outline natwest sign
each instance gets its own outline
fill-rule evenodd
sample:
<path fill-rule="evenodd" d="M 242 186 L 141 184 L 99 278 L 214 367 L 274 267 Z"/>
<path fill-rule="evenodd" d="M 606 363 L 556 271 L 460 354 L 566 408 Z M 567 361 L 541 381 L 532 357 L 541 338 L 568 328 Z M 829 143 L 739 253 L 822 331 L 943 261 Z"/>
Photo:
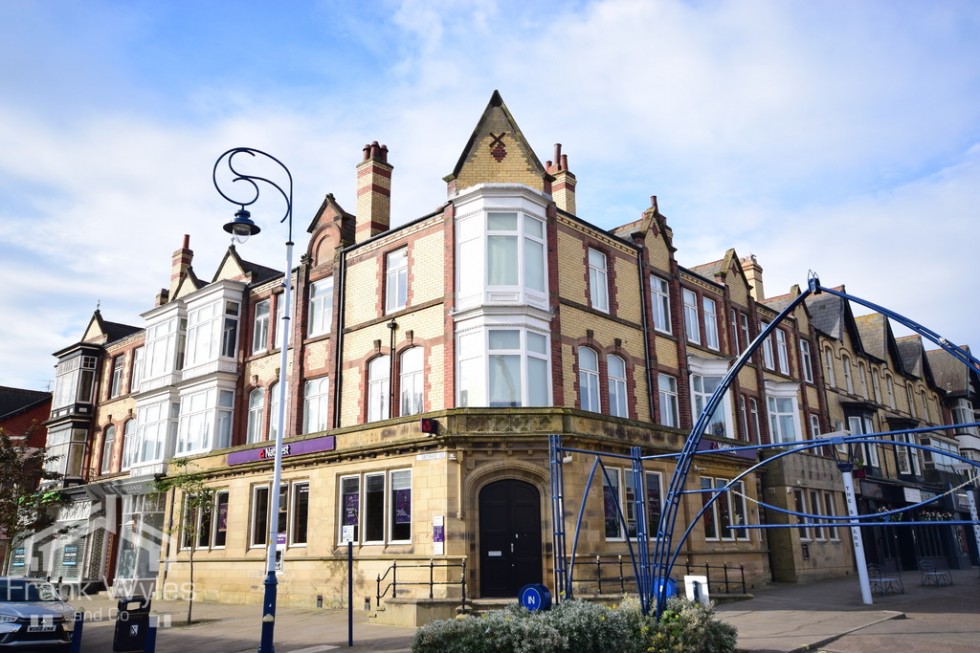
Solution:
<path fill-rule="evenodd" d="M 335 436 L 325 436 L 317 438 L 284 444 L 281 453 L 283 458 L 287 457 L 319 452 L 335 450 Z M 263 447 L 229 452 L 228 457 L 228 465 L 234 465 L 275 459 L 275 445 Z"/>

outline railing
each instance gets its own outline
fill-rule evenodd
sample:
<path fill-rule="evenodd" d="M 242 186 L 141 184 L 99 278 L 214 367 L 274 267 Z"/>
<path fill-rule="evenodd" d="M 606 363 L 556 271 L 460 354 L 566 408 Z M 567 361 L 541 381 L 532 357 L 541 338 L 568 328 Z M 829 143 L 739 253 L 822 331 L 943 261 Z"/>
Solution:
<path fill-rule="evenodd" d="M 596 556 L 576 556 L 573 580 L 576 592 L 580 592 L 590 587 L 594 587 L 596 595 L 611 594 L 623 594 L 637 591 L 636 580 L 631 562 L 628 556 Z M 744 565 L 735 566 L 726 564 L 720 565 L 686 565 L 686 574 L 697 573 L 707 576 L 709 588 L 716 593 L 728 594 L 740 589 L 743 595 L 747 592 L 746 587 Z"/>
<path fill-rule="evenodd" d="M 744 565 L 730 566 L 725 563 L 722 565 L 710 565 L 706 563 L 703 565 L 692 565 L 688 563 L 685 566 L 687 575 L 695 573 L 700 574 L 703 568 L 704 574 L 708 579 L 708 585 L 711 590 L 718 593 L 731 594 L 733 589 L 740 589 L 742 595 L 747 593 L 745 577 Z M 723 575 L 723 580 L 717 580 L 717 574 L 720 571 Z M 737 570 L 737 579 L 733 578 L 730 579 L 730 572 L 734 575 Z M 715 570 L 716 576 L 712 577 L 711 570 Z"/>
<path fill-rule="evenodd" d="M 390 589 L 392 598 L 397 596 L 399 586 L 428 586 L 428 599 L 434 599 L 434 586 L 439 585 L 451 586 L 459 584 L 461 593 L 461 608 L 465 610 L 466 598 L 466 559 L 462 558 L 459 562 L 437 562 L 431 559 L 426 563 L 410 563 L 394 561 L 384 573 L 377 575 L 376 607 L 380 607 L 381 599 L 385 597 Z M 451 573 L 447 573 L 447 580 L 435 580 L 435 569 L 451 569 L 459 568 L 460 572 L 459 580 L 450 580 Z M 428 580 L 401 580 L 398 576 L 399 572 L 403 573 L 414 574 L 422 573 L 424 578 L 425 569 L 428 573 Z M 387 580 L 387 585 L 382 586 Z M 391 577 L 388 582 L 389 573 Z"/>

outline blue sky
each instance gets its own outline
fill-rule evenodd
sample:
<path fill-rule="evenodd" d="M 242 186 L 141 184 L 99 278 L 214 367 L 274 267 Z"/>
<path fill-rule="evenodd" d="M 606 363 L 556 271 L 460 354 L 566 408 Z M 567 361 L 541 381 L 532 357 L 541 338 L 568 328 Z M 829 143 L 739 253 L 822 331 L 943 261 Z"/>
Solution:
<path fill-rule="evenodd" d="M 760 258 L 769 295 L 781 294 L 816 270 L 825 285 L 846 284 L 849 291 L 918 320 L 952 340 L 980 348 L 976 253 L 980 225 L 980 4 L 973 2 L 596 1 L 502 2 L 453 0 L 256 2 L 6 0 L 0 4 L 0 330 L 0 385 L 45 389 L 54 375 L 51 353 L 78 340 L 99 301 L 106 320 L 139 325 L 156 292 L 168 283 L 170 255 L 190 233 L 196 274 L 209 280 L 229 241 L 220 227 L 234 211 L 211 186 L 211 167 L 220 153 L 239 144 L 264 149 L 288 164 L 295 181 L 295 222 L 299 247 L 305 247 L 305 228 L 326 192 L 353 211 L 355 168 L 365 142 L 387 143 L 393 170 L 393 224 L 429 213 L 447 199 L 444 183 L 494 89 L 498 89 L 541 160 L 549 159 L 560 141 L 578 180 L 578 215 L 607 229 L 636 219 L 654 193 L 673 230 L 682 266 L 718 260 L 729 247 Z M 239 250 L 250 260 L 282 269 L 284 239 L 272 225 Z"/>

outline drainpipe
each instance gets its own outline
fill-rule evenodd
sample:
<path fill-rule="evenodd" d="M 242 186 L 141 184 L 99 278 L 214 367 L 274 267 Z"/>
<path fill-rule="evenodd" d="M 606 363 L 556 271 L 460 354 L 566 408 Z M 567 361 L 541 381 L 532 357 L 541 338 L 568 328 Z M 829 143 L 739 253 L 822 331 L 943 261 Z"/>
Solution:
<path fill-rule="evenodd" d="M 340 413 L 342 389 L 342 368 L 343 360 L 342 356 L 344 335 L 346 261 L 346 250 L 341 250 L 339 264 L 338 277 L 335 289 L 339 284 L 338 301 L 338 317 L 336 329 L 335 346 L 334 350 L 335 354 L 334 395 L 333 416 L 333 428 L 340 428 Z"/>
<path fill-rule="evenodd" d="M 641 321 L 643 337 L 644 354 L 650 416 L 650 421 L 655 423 L 655 405 L 654 398 L 656 390 L 653 384 L 653 377 L 649 341 L 648 305 L 647 294 L 647 288 L 645 283 L 646 275 L 643 263 L 643 256 L 644 246 L 642 242 L 635 243 L 638 253 L 637 257 L 641 306 Z"/>

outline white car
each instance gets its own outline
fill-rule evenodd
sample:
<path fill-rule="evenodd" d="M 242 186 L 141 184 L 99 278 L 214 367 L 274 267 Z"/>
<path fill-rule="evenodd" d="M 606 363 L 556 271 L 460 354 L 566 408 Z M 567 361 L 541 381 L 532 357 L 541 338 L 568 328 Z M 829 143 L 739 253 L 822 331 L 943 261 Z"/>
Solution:
<path fill-rule="evenodd" d="M 61 598 L 54 586 L 42 579 L 14 577 L 0 577 L 0 651 L 69 651 L 74 624 L 75 609 Z"/>

